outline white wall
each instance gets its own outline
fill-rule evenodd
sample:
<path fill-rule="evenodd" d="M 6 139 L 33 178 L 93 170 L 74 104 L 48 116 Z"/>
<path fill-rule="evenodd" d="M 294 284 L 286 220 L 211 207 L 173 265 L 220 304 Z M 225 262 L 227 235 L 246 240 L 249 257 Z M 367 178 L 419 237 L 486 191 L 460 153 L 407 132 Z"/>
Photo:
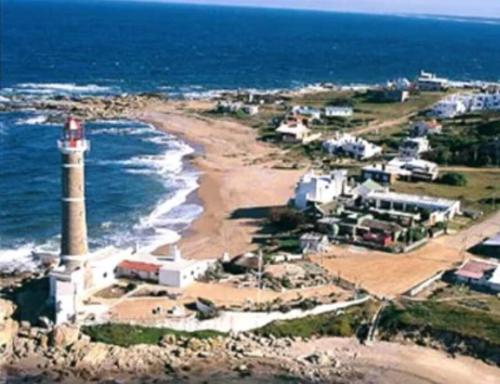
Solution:
<path fill-rule="evenodd" d="M 279 312 L 248 312 L 222 311 L 217 318 L 200 321 L 195 316 L 179 318 L 168 318 L 164 320 L 154 320 L 154 326 L 159 327 L 164 327 L 180 331 L 184 331 L 191 332 L 205 330 L 212 330 L 225 333 L 234 332 L 241 332 L 248 331 L 262 327 L 276 320 L 287 320 L 330 312 L 361 304 L 371 299 L 371 296 L 367 295 L 360 299 L 329 304 L 320 305 L 310 310 L 304 311 L 297 309 L 292 310 L 286 313 Z M 144 324 L 143 320 L 129 323 L 133 324 Z M 104 318 L 97 322 L 108 322 L 108 319 Z"/>

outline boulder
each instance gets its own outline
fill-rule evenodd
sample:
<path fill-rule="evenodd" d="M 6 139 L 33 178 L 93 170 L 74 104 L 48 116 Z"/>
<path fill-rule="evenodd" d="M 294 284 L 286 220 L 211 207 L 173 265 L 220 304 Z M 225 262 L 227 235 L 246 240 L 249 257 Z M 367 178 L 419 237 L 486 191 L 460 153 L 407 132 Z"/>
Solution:
<path fill-rule="evenodd" d="M 71 325 L 67 324 L 63 324 L 54 328 L 50 336 L 50 341 L 52 346 L 57 347 L 67 347 L 75 343 L 79 339 L 80 335 L 80 331 L 78 326 Z"/>
<path fill-rule="evenodd" d="M 11 301 L 0 299 L 0 346 L 6 346 L 10 348 L 14 339 L 18 332 L 18 323 L 11 318 L 15 310 L 15 305 Z"/>
<path fill-rule="evenodd" d="M 202 349 L 204 345 L 202 341 L 196 338 L 192 338 L 188 340 L 186 344 L 186 348 L 192 351 L 198 351 Z"/>
<path fill-rule="evenodd" d="M 177 341 L 177 339 L 175 335 L 173 334 L 165 334 L 167 335 L 163 336 L 160 342 L 160 344 L 161 346 L 176 345 Z"/>

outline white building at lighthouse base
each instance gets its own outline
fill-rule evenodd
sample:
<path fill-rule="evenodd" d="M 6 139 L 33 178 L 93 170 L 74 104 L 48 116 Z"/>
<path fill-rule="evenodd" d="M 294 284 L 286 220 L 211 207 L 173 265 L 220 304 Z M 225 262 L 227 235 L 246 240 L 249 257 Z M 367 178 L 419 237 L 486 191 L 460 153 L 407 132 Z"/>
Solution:
<path fill-rule="evenodd" d="M 115 273 L 118 265 L 126 258 L 132 254 L 132 250 L 118 250 L 112 247 L 110 247 L 89 255 L 83 260 L 81 265 L 69 271 L 64 265 L 56 267 L 50 274 L 50 298 L 55 310 L 54 319 L 56 324 L 67 322 L 74 322 L 80 318 L 88 314 L 87 307 L 84 303 L 92 294 L 113 284 L 116 280 Z"/>

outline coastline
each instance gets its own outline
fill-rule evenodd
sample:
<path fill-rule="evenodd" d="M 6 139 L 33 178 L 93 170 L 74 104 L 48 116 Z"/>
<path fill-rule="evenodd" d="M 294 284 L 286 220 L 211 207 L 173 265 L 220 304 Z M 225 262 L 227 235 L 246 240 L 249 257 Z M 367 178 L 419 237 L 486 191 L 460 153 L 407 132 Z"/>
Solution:
<path fill-rule="evenodd" d="M 271 155 L 277 151 L 266 144 L 256 140 L 256 136 L 250 127 L 234 122 L 216 121 L 197 115 L 191 115 L 177 110 L 171 105 L 150 105 L 133 117 L 152 124 L 155 128 L 177 136 L 196 149 L 193 158 L 187 159 L 200 173 L 195 198 L 202 203 L 203 211 L 182 234 L 179 245 L 185 257 L 197 259 L 220 258 L 226 252 L 232 257 L 252 250 L 256 247 L 252 244 L 253 235 L 259 230 L 258 222 L 266 216 L 268 207 L 286 204 L 302 171 L 273 169 L 274 161 Z M 163 255 L 168 252 L 168 245 L 158 247 L 155 253 Z M 259 187 L 263 189 L 255 194 L 247 192 Z"/>

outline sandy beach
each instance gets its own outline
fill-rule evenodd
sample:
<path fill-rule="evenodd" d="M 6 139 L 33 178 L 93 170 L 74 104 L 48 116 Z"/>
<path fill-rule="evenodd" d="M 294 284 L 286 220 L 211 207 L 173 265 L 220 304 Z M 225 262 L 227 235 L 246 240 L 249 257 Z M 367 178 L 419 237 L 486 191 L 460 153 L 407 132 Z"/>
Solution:
<path fill-rule="evenodd" d="M 258 221 L 265 217 L 269 207 L 284 205 L 292 195 L 294 186 L 303 171 L 274 169 L 276 149 L 264 143 L 257 141 L 255 133 L 251 128 L 235 122 L 219 121 L 178 111 L 171 104 L 153 104 L 139 113 L 136 117 L 202 148 L 202 152 L 192 160 L 193 165 L 201 172 L 197 194 L 203 205 L 204 210 L 201 216 L 193 222 L 190 229 L 178 244 L 186 257 L 198 259 L 221 257 L 225 251 L 232 256 L 250 251 L 254 248 L 252 237 L 259 228 Z M 168 246 L 158 248 L 156 252 L 162 254 L 168 251 Z"/>

